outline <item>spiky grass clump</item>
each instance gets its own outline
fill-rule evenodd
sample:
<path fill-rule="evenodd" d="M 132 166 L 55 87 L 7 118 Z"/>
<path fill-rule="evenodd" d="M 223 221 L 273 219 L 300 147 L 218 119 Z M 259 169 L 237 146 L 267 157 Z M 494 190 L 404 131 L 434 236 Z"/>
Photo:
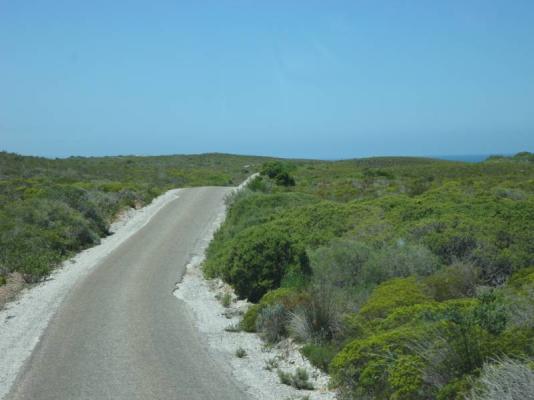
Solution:
<path fill-rule="evenodd" d="M 515 360 L 508 358 L 502 358 L 490 363 L 486 363 L 483 368 L 480 376 L 470 396 L 466 400 L 534 400 L 534 372 L 528 362 Z"/>
<path fill-rule="evenodd" d="M 280 304 L 276 304 L 262 309 L 257 318 L 256 325 L 256 329 L 260 334 L 263 339 L 269 343 L 275 343 L 281 340 L 286 333 L 287 313 L 284 306 Z"/>
<path fill-rule="evenodd" d="M 279 370 L 278 371 L 278 375 L 281 383 L 286 385 L 291 386 L 299 390 L 313 390 L 314 388 L 313 384 L 309 380 L 309 376 L 307 371 L 303 368 L 297 368 L 293 374 Z"/>

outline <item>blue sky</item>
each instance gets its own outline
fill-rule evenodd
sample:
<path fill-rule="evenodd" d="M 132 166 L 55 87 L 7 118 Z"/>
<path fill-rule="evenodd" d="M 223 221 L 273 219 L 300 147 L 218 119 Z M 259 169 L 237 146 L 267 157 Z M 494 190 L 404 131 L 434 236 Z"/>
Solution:
<path fill-rule="evenodd" d="M 275 1 L 63 1 L 1 0 L 0 5 L 0 149 L 48 156 L 223 152 L 318 158 L 342 158 L 375 155 L 413 155 L 511 153 L 522 150 L 534 151 L 534 0 L 362 1 Z"/>

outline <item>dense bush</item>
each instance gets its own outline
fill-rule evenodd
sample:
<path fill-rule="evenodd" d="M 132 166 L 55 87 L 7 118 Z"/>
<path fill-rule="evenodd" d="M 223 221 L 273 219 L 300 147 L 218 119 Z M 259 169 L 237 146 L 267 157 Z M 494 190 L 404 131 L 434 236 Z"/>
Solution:
<path fill-rule="evenodd" d="M 360 315 L 367 319 L 385 318 L 391 312 L 398 308 L 427 302 L 431 300 L 424 292 L 422 285 L 417 282 L 415 278 L 396 278 L 381 284 L 374 290 L 368 300 L 360 310 Z"/>
<path fill-rule="evenodd" d="M 531 334 L 525 331 L 509 330 L 501 322 L 502 311 L 496 303 L 500 302 L 496 296 L 484 294 L 477 300 L 454 300 L 442 303 L 430 302 L 415 304 L 394 309 L 385 319 L 368 321 L 365 329 L 359 331 L 359 337 L 348 344 L 335 356 L 330 367 L 335 381 L 342 395 L 348 398 L 370 396 L 377 399 L 406 398 L 423 400 L 428 398 L 451 399 L 461 398 L 471 386 L 465 378 L 476 374 L 485 362 L 493 357 L 505 354 L 517 356 L 530 347 L 532 342 Z M 373 294 L 370 301 L 375 302 Z M 364 321 L 368 318 L 361 315 Z"/>
<path fill-rule="evenodd" d="M 285 186 L 295 186 L 295 182 L 294 178 L 290 174 L 291 165 L 277 161 L 271 161 L 264 164 L 261 170 L 261 174 L 270 178 L 274 180 L 278 185 Z"/>
<path fill-rule="evenodd" d="M 288 306 L 280 301 L 290 318 L 285 330 L 304 343 L 302 352 L 316 365 L 330 372 L 341 399 L 463 400 L 470 392 L 484 366 L 497 357 L 525 358 L 534 355 L 534 240 L 534 167 L 529 153 L 513 157 L 502 157 L 475 164 L 416 158 L 377 158 L 331 162 L 307 161 L 265 165 L 264 175 L 231 203 L 227 220 L 210 245 L 205 270 L 209 276 L 222 276 L 230 267 L 229 254 L 239 249 L 247 265 L 264 252 L 253 246 L 241 247 L 238 242 L 247 242 L 246 236 L 255 232 L 283 234 L 292 245 L 310 256 L 311 274 L 291 267 L 277 285 L 299 288 L 298 300 Z M 257 316 L 264 309 L 266 296 L 245 314 L 242 325 L 255 329 Z M 283 170 L 295 178 L 295 186 L 278 185 L 275 178 Z"/>
<path fill-rule="evenodd" d="M 388 378 L 388 373 L 397 358 L 407 353 L 406 344 L 417 337 L 419 333 L 413 329 L 398 328 L 399 329 L 375 335 L 362 339 L 357 339 L 351 342 L 340 351 L 333 360 L 330 366 L 335 383 L 344 398 L 362 398 L 369 397 L 379 399 L 388 399 L 396 392 Z M 396 377 L 397 382 L 400 377 Z"/>
<path fill-rule="evenodd" d="M 349 287 L 353 287 L 366 283 L 362 281 L 362 271 L 370 256 L 371 250 L 368 246 L 362 243 L 344 239 L 346 240 L 334 240 L 327 246 L 323 246 L 309 253 L 315 282 L 341 288 Z"/>
<path fill-rule="evenodd" d="M 28 282 L 38 281 L 63 260 L 79 250 L 98 243 L 100 238 L 109 234 L 108 228 L 118 212 L 127 207 L 139 207 L 149 202 L 164 191 L 174 187 L 206 185 L 227 185 L 241 181 L 264 162 L 264 158 L 234 156 L 218 154 L 190 156 L 140 157 L 126 156 L 94 158 L 73 157 L 66 159 L 47 159 L 0 152 L 0 275 L 4 281 L 6 275 L 12 272 L 20 272 Z"/>
<path fill-rule="evenodd" d="M 225 261 L 225 267 L 222 271 L 223 278 L 234 286 L 238 295 L 243 298 L 247 298 L 254 302 L 259 301 L 262 296 L 270 290 L 278 288 L 285 276 L 296 273 L 306 275 L 310 273 L 309 262 L 306 253 L 302 247 L 292 241 L 288 234 L 282 230 L 267 229 L 262 226 L 248 229 L 236 236 Z"/>
<path fill-rule="evenodd" d="M 437 257 L 431 253 L 429 249 L 423 246 L 407 244 L 401 241 L 397 243 L 387 246 L 375 251 L 371 254 L 362 271 L 362 279 L 367 283 L 377 284 L 396 277 L 406 277 L 415 275 L 422 276 L 430 275 L 438 270 L 439 264 Z"/>

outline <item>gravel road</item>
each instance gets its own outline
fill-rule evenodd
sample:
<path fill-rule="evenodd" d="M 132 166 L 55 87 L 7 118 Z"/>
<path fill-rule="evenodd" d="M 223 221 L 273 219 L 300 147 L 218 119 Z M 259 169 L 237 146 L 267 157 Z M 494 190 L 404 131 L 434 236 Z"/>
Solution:
<path fill-rule="evenodd" d="M 23 367 L 7 399 L 71 400 L 96 399 L 133 400 L 137 399 L 240 400 L 247 397 L 232 379 L 229 367 L 209 354 L 205 343 L 193 326 L 193 319 L 186 305 L 172 296 L 176 283 L 188 263 L 195 254 L 211 225 L 224 209 L 224 198 L 233 188 L 204 187 L 180 190 L 180 197 L 168 203 L 144 226 L 116 248 L 71 290 L 50 322 L 34 351 Z"/>

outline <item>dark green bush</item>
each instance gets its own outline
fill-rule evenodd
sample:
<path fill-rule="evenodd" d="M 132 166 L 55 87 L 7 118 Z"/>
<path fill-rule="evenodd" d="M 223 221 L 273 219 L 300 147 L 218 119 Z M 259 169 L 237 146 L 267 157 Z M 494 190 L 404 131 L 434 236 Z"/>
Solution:
<path fill-rule="evenodd" d="M 310 271 L 308 258 L 303 248 L 292 240 L 288 234 L 282 230 L 269 229 L 262 226 L 246 229 L 233 240 L 233 245 L 229 251 L 223 267 L 222 274 L 225 280 L 234 286 L 237 294 L 241 297 L 256 302 L 268 291 L 279 287 L 284 276 L 292 271 L 298 271 L 302 274 L 308 275 Z"/>
<path fill-rule="evenodd" d="M 294 178 L 290 175 L 290 171 L 291 167 L 287 163 L 283 163 L 278 161 L 272 161 L 264 164 L 261 170 L 261 174 L 270 178 L 274 180 L 277 185 L 286 186 L 295 186 L 295 182 Z"/>
<path fill-rule="evenodd" d="M 276 184 L 283 186 L 295 186 L 295 180 L 288 172 L 284 171 L 279 174 L 275 177 L 275 180 Z"/>

